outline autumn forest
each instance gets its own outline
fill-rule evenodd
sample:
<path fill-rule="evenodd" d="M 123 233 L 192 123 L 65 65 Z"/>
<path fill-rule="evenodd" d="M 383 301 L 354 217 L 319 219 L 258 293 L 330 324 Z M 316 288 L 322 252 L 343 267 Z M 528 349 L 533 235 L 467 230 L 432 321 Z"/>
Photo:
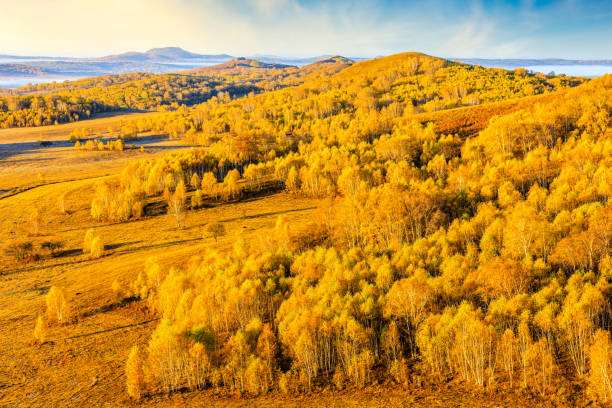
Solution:
<path fill-rule="evenodd" d="M 506 406 L 580 406 L 612 402 L 612 75 L 589 78 L 480 67 L 418 53 L 402 53 L 358 62 L 337 56 L 299 67 L 240 58 L 218 65 L 170 74 L 129 73 L 17 88 L 0 95 L 0 209 L 1 213 L 0 316 L 5 327 L 0 335 L 0 401 L 8 406 L 95 406 L 107 400 L 116 406 L 148 406 L 283 402 L 288 406 L 343 406 L 348 400 L 374 401 L 377 392 L 389 392 L 389 407 L 406 401 L 415 406 Z"/>

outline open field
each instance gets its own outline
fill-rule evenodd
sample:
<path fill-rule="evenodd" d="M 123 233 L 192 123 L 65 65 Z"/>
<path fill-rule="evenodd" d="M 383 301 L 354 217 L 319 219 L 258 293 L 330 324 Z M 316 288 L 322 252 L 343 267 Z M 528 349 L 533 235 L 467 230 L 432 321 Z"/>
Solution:
<path fill-rule="evenodd" d="M 83 151 L 74 149 L 74 143 L 69 141 L 69 135 L 74 129 L 90 128 L 93 133 L 106 133 L 109 127 L 116 129 L 125 121 L 135 119 L 149 114 L 137 114 L 107 115 L 101 118 L 66 124 L 34 128 L 4 129 L 0 130 L 0 197 L 25 188 L 64 181 L 96 177 L 118 173 L 128 162 L 134 159 L 189 147 L 178 141 L 168 140 L 167 136 L 162 136 L 150 133 L 126 144 L 126 148 L 123 152 L 109 151 Z M 47 146 L 40 145 L 40 140 L 52 143 Z M 137 149 L 129 149 L 133 144 Z M 145 151 L 139 151 L 141 146 Z"/>
<path fill-rule="evenodd" d="M 123 397 L 123 364 L 131 343 L 145 343 L 154 325 L 154 319 L 147 315 L 140 303 L 116 304 L 110 285 L 116 279 L 128 286 L 142 269 L 144 260 L 155 254 L 163 265 L 179 264 L 215 242 L 210 238 L 203 238 L 203 226 L 212 221 L 222 222 L 226 227 L 227 235 L 219 239 L 218 248 L 230 248 L 237 234 L 254 241 L 256 232 L 273 226 L 279 214 L 283 214 L 296 222 L 305 222 L 317 204 L 315 200 L 297 199 L 283 194 L 251 199 L 243 202 L 189 212 L 183 229 L 178 231 L 166 215 L 147 217 L 134 222 L 103 224 L 92 222 L 89 212 L 89 202 L 101 161 L 107 172 L 115 171 L 134 155 L 128 155 L 119 159 L 91 160 L 82 157 L 71 164 L 83 170 L 83 180 L 63 181 L 42 185 L 0 200 L 0 211 L 3 215 L 0 230 L 3 241 L 15 234 L 26 234 L 23 223 L 25 213 L 36 206 L 45 217 L 39 236 L 31 238 L 35 241 L 57 238 L 65 244 L 60 256 L 23 265 L 0 255 L 0 342 L 1 346 L 0 397 L 3 406 L 81 406 L 85 404 L 98 405 L 103 401 L 120 402 Z M 70 296 L 77 322 L 66 326 L 51 328 L 49 342 L 38 348 L 30 344 L 32 328 L 37 315 L 44 313 L 44 295 L 53 284 L 65 287 Z M 92 260 L 80 250 L 85 231 L 92 226 L 105 242 L 106 254 L 102 259 Z M 57 196 L 66 193 L 67 215 L 62 215 L 57 207 Z M 59 152 L 42 151 L 31 155 L 62 154 L 61 148 L 53 148 Z M 50 159 L 55 166 L 71 158 Z M 76 365 L 85 369 L 75 372 Z M 11 174 L 24 169 L 11 169 Z M 93 156 L 106 154 L 91 152 Z"/>
<path fill-rule="evenodd" d="M 91 129 L 93 133 L 106 132 L 109 127 L 117 128 L 123 122 L 157 114 L 156 112 L 136 113 L 114 112 L 95 114 L 90 119 L 56 125 L 25 128 L 0 129 L 0 143 L 5 150 L 10 143 L 36 143 L 40 140 L 50 141 L 54 142 L 59 141 L 67 141 L 69 133 L 76 129 L 84 128 Z M 18 147 L 28 146 L 26 145 L 20 145 Z"/>

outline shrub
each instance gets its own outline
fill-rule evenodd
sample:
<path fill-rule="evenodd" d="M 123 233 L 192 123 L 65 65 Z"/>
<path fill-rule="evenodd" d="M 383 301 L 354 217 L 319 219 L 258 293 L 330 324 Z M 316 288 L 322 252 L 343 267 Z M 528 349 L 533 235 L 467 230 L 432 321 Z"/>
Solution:
<path fill-rule="evenodd" d="M 56 256 L 58 252 L 64 245 L 64 243 L 60 241 L 46 241 L 42 243 L 41 244 L 41 248 L 48 250 L 52 256 Z"/>
<path fill-rule="evenodd" d="M 94 230 L 91 228 L 86 231 L 86 232 L 83 245 L 83 253 L 87 253 L 91 252 L 91 244 L 94 237 Z"/>
<path fill-rule="evenodd" d="M 209 237 L 212 237 L 217 243 L 218 238 L 224 235 L 225 235 L 226 231 L 224 225 L 218 222 L 212 222 L 206 225 L 206 232 Z"/>
<path fill-rule="evenodd" d="M 14 258 L 19 261 L 30 260 L 34 255 L 34 246 L 32 242 L 28 241 L 16 241 L 8 244 L 5 250 L 5 254 Z"/>

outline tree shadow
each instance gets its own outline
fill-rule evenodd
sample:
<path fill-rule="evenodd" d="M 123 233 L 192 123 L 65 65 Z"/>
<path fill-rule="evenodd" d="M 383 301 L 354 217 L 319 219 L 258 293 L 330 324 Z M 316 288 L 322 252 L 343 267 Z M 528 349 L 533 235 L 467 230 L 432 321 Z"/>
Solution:
<path fill-rule="evenodd" d="M 141 326 L 159 320 L 159 318 L 156 318 L 145 321 L 116 327 L 108 329 L 101 330 L 89 333 L 82 334 L 66 337 L 62 340 L 74 339 L 78 338 L 87 337 L 99 334 L 107 333 L 128 328 L 133 327 Z"/>
<path fill-rule="evenodd" d="M 67 257 L 76 256 L 83 253 L 82 249 L 65 249 L 67 250 L 62 250 L 57 252 L 53 257 L 56 258 L 62 258 Z"/>
<path fill-rule="evenodd" d="M 133 242 L 128 242 L 120 243 L 105 245 L 104 248 L 106 250 L 113 250 L 125 246 L 137 244 L 143 242 L 141 241 L 131 241 Z"/>
<path fill-rule="evenodd" d="M 134 302 L 140 300 L 137 297 L 131 296 L 120 301 L 105 305 L 84 313 L 80 316 L 85 317 L 90 317 L 95 315 L 112 311 Z"/>
<path fill-rule="evenodd" d="M 185 243 L 197 241 L 202 240 L 199 238 L 190 238 L 192 239 L 187 239 L 167 242 L 163 242 L 158 244 L 154 244 L 148 245 L 116 251 L 115 253 L 119 254 L 137 252 L 135 251 L 154 249 L 169 247 Z"/>
<path fill-rule="evenodd" d="M 316 209 L 316 206 L 312 206 L 310 207 L 300 208 L 284 210 L 280 211 L 275 211 L 263 213 L 248 215 L 241 217 L 236 217 L 222 220 L 219 222 L 224 222 L 224 223 L 236 221 L 250 219 L 255 219 L 265 217 L 285 214 L 298 212 Z M 206 224 L 201 224 L 204 225 Z"/>

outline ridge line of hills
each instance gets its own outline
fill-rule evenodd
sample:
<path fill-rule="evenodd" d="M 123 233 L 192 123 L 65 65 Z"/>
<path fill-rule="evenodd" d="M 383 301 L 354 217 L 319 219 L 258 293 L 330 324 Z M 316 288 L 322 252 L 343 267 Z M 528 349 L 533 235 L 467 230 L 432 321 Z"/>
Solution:
<path fill-rule="evenodd" d="M 294 58 L 272 55 L 256 55 L 245 57 L 237 57 L 227 54 L 201 54 L 190 52 L 178 47 L 166 47 L 162 48 L 154 48 L 144 52 L 128 52 L 112 55 L 88 58 L 33 56 L 0 55 L 0 78 L 39 78 L 56 75 L 60 81 L 63 77 L 74 79 L 104 75 L 122 74 L 136 72 L 149 72 L 155 74 L 177 72 L 230 62 L 234 59 L 256 61 L 262 64 L 269 64 L 276 68 L 283 66 L 301 67 L 331 58 L 340 58 L 336 55 L 323 55 L 312 57 L 298 57 Z M 556 66 L 583 65 L 612 66 L 612 60 L 603 59 L 593 60 L 560 59 L 556 58 L 538 59 L 523 59 L 445 58 L 449 60 L 455 60 L 472 65 L 481 65 L 487 67 L 498 67 L 509 69 L 533 65 L 551 65 Z M 362 61 L 370 58 L 349 58 L 353 61 Z"/>

